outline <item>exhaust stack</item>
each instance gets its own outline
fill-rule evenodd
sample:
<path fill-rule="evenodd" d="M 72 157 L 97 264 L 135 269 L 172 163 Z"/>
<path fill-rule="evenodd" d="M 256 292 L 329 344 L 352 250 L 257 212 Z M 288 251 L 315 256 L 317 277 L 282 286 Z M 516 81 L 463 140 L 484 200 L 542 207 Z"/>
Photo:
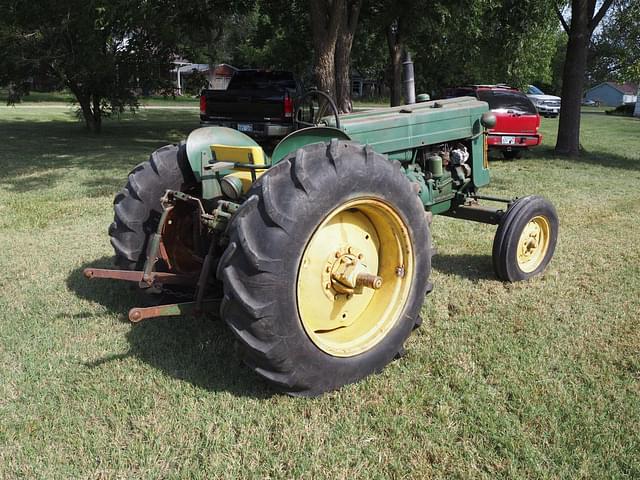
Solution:
<path fill-rule="evenodd" d="M 405 52 L 405 57 L 403 63 L 403 92 L 405 100 L 405 104 L 412 104 L 416 103 L 415 89 L 414 70 L 413 62 L 409 53 L 410 52 Z"/>

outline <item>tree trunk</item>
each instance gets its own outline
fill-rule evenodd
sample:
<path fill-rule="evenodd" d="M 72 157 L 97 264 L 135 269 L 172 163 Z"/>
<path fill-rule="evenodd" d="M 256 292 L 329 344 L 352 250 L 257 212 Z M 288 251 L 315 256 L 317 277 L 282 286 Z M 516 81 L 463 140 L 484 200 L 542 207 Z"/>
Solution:
<path fill-rule="evenodd" d="M 94 94 L 92 104 L 93 102 L 92 112 L 93 122 L 91 131 L 94 133 L 100 133 L 101 131 L 102 112 L 101 107 L 101 98 Z"/>
<path fill-rule="evenodd" d="M 333 47 L 324 42 L 322 45 L 316 44 L 314 58 L 313 76 L 316 88 L 329 94 L 331 98 L 335 99 L 335 65 L 334 61 L 335 51 L 335 43 Z"/>
<path fill-rule="evenodd" d="M 314 61 L 313 72 L 314 80 L 318 89 L 327 93 L 335 100 L 335 54 L 338 31 L 344 11 L 344 0 L 309 0 L 311 25 L 314 48 Z"/>
<path fill-rule="evenodd" d="M 335 54 L 336 101 L 337 107 L 340 113 L 347 113 L 352 110 L 351 93 L 351 52 L 356 29 L 362 0 L 350 0 L 346 3 L 344 12 L 338 33 Z"/>
<path fill-rule="evenodd" d="M 80 107 L 87 130 L 93 133 L 100 133 L 101 129 L 101 125 L 102 113 L 100 107 L 100 98 L 86 93 L 77 85 L 71 82 L 67 81 L 66 84 L 74 95 Z"/>
<path fill-rule="evenodd" d="M 400 27 L 400 21 L 396 20 L 387 27 L 387 42 L 390 56 L 392 71 L 391 96 L 390 102 L 391 106 L 398 106 L 402 104 L 402 49 L 403 51 L 402 39 Z"/>
<path fill-rule="evenodd" d="M 568 25 L 559 9 L 556 10 L 563 27 L 568 35 L 567 50 L 563 72 L 562 97 L 562 103 L 555 152 L 561 155 L 576 156 L 580 155 L 580 139 L 581 101 L 585 75 L 587 66 L 588 49 L 592 34 L 595 29 L 611 6 L 614 0 L 604 0 L 594 17 L 597 0 L 571 0 L 571 25 Z"/>
<path fill-rule="evenodd" d="M 89 96 L 81 95 L 80 96 L 76 95 L 76 98 L 78 101 L 87 130 L 93 133 L 99 133 L 100 129 L 100 125 L 96 125 L 96 119 L 93 111 L 91 105 L 91 100 Z"/>
<path fill-rule="evenodd" d="M 576 7 L 576 4 L 585 4 L 585 0 L 573 0 L 572 15 L 563 74 L 563 80 L 561 96 L 562 100 L 557 140 L 555 150 L 560 155 L 577 156 L 580 152 L 580 130 L 581 100 L 587 63 L 587 55 L 591 34 L 589 30 L 589 23 L 592 13 L 585 7 Z"/>

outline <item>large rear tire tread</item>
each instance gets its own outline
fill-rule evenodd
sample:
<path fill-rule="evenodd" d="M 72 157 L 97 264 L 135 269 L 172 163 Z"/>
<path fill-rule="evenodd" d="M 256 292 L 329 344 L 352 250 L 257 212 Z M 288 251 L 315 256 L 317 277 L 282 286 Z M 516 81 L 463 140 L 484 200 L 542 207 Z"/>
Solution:
<path fill-rule="evenodd" d="M 316 144 L 305 146 L 273 167 L 252 186 L 248 199 L 235 215 L 229 227 L 230 243 L 218 266 L 217 277 L 223 281 L 224 297 L 221 308 L 221 315 L 237 338 L 241 357 L 248 366 L 279 389 L 296 396 L 314 396 L 335 389 L 381 370 L 402 351 L 404 343 L 419 320 L 418 315 L 427 292 L 430 267 L 430 236 L 422 205 L 399 167 L 371 149 L 355 143 L 334 140 L 329 144 Z M 409 294 L 397 323 L 381 341 L 369 350 L 351 357 L 335 357 L 324 352 L 313 343 L 305 332 L 298 314 L 296 296 L 297 273 L 304 248 L 318 225 L 329 212 L 346 201 L 363 196 L 376 196 L 395 207 L 409 229 L 415 258 L 415 274 Z"/>
<path fill-rule="evenodd" d="M 115 254 L 114 263 L 121 269 L 141 269 L 145 262 L 148 239 L 156 230 L 162 211 L 160 200 L 167 189 L 183 190 L 186 186 L 195 182 L 186 155 L 185 146 L 181 144 L 164 146 L 153 152 L 148 160 L 137 165 L 129 174 L 127 185 L 114 197 L 114 220 L 109 228 L 109 235 Z"/>

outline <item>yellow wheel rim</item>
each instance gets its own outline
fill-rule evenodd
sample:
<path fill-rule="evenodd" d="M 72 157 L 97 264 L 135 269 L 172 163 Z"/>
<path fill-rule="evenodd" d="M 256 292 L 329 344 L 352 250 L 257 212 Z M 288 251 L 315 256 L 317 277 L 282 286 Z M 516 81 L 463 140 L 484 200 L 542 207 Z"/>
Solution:
<path fill-rule="evenodd" d="M 298 312 L 304 329 L 314 344 L 328 354 L 339 357 L 353 356 L 369 350 L 381 341 L 397 323 L 405 306 L 414 274 L 414 262 L 412 246 L 407 226 L 395 211 L 387 204 L 377 199 L 365 198 L 351 201 L 333 210 L 317 228 L 306 245 L 299 267 L 297 283 L 297 296 Z M 368 274 L 380 276 L 383 284 L 376 289 L 365 286 L 345 291 L 341 283 L 336 280 L 336 273 L 345 259 L 356 262 L 361 270 Z"/>
<path fill-rule="evenodd" d="M 542 263 L 548 250 L 550 241 L 550 225 L 548 219 L 542 216 L 536 216 L 529 221 L 523 230 L 518 241 L 517 250 L 517 262 L 519 267 L 523 272 L 528 273 L 535 271 Z"/>

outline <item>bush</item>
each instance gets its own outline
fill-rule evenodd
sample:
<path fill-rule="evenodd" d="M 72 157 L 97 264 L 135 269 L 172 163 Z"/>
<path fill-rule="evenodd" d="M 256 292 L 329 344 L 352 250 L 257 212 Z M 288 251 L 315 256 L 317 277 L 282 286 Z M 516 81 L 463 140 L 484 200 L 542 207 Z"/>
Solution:
<path fill-rule="evenodd" d="M 632 117 L 634 112 L 635 106 L 634 102 L 629 104 L 624 104 L 619 106 L 614 109 L 605 111 L 606 115 L 623 116 L 627 116 Z"/>

